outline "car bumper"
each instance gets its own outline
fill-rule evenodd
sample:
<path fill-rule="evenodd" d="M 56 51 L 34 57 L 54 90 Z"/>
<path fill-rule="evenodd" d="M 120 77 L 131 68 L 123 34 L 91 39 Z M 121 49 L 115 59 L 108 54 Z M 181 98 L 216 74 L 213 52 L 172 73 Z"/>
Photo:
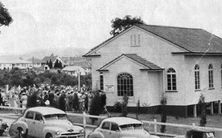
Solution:
<path fill-rule="evenodd" d="M 80 135 L 82 134 L 78 135 L 61 135 L 55 137 L 57 138 L 84 138 L 84 135 Z"/>

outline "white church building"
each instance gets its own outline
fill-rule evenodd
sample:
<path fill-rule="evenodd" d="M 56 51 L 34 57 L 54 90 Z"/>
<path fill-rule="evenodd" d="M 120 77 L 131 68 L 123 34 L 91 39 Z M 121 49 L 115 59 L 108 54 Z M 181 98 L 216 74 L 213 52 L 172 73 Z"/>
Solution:
<path fill-rule="evenodd" d="M 142 24 L 144 25 L 135 25 L 115 36 L 105 41 L 92 49 L 83 56 L 91 59 L 92 65 L 92 89 L 102 89 L 107 94 L 107 106 L 111 108 L 117 102 L 122 100 L 122 96 L 127 93 L 129 97 L 128 109 L 132 111 L 136 109 L 138 100 L 142 111 L 147 113 L 151 112 L 155 114 L 158 110 L 162 96 L 165 96 L 167 100 L 167 110 L 169 115 L 186 116 L 195 116 L 199 113 L 197 104 L 201 94 L 205 97 L 205 100 L 208 104 L 209 113 L 221 113 L 222 87 L 222 39 L 202 29 L 176 27 L 148 25 Z"/>

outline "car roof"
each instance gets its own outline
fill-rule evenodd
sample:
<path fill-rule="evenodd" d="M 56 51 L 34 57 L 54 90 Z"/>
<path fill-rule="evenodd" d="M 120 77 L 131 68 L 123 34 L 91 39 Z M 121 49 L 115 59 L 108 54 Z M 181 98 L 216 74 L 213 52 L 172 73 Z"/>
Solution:
<path fill-rule="evenodd" d="M 65 112 L 59 109 L 52 107 L 34 107 L 27 109 L 26 113 L 28 111 L 38 112 L 42 114 L 42 115 L 57 114 L 65 114 Z"/>
<path fill-rule="evenodd" d="M 113 122 L 119 125 L 134 124 L 142 124 L 142 122 L 138 120 L 132 118 L 126 117 L 113 117 L 105 119 L 104 118 L 103 122 L 106 121 Z"/>
<path fill-rule="evenodd" d="M 186 132 L 204 132 L 208 133 L 215 132 L 210 130 L 197 129 L 192 129 Z"/>

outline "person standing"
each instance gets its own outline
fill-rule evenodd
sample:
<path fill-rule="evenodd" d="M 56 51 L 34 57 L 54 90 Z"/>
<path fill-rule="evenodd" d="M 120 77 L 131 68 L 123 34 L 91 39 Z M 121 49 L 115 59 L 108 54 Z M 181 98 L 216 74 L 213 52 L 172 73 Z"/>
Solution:
<path fill-rule="evenodd" d="M 0 88 L 0 106 L 3 105 L 3 99 L 2 94 L 2 90 Z"/>
<path fill-rule="evenodd" d="M 66 97 L 64 93 L 62 93 L 59 98 L 59 109 L 62 109 L 60 110 L 66 111 Z"/>

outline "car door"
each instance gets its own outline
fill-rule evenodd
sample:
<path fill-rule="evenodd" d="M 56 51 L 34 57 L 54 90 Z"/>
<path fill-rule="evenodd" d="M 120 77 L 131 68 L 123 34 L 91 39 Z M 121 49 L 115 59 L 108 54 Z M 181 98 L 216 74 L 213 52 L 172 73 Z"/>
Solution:
<path fill-rule="evenodd" d="M 30 111 L 28 111 L 25 116 L 24 123 L 25 121 L 28 126 L 28 134 L 29 136 L 33 136 L 33 132 L 36 130 L 34 130 L 35 128 L 33 126 L 34 116 L 34 112 Z"/>
<path fill-rule="evenodd" d="M 104 137 L 105 138 L 111 138 L 110 135 L 110 122 L 106 121 L 108 122 L 103 122 L 102 127 L 101 125 L 101 130 L 100 130 Z"/>
<path fill-rule="evenodd" d="M 35 114 L 33 126 L 35 130 L 33 133 L 34 137 L 45 137 L 43 135 L 43 131 L 44 123 L 42 115 L 40 113 L 36 112 Z"/>
<path fill-rule="evenodd" d="M 119 138 L 120 134 L 120 130 L 118 126 L 119 125 L 115 123 L 111 123 L 110 135 L 109 133 L 110 137 L 111 138 Z"/>

